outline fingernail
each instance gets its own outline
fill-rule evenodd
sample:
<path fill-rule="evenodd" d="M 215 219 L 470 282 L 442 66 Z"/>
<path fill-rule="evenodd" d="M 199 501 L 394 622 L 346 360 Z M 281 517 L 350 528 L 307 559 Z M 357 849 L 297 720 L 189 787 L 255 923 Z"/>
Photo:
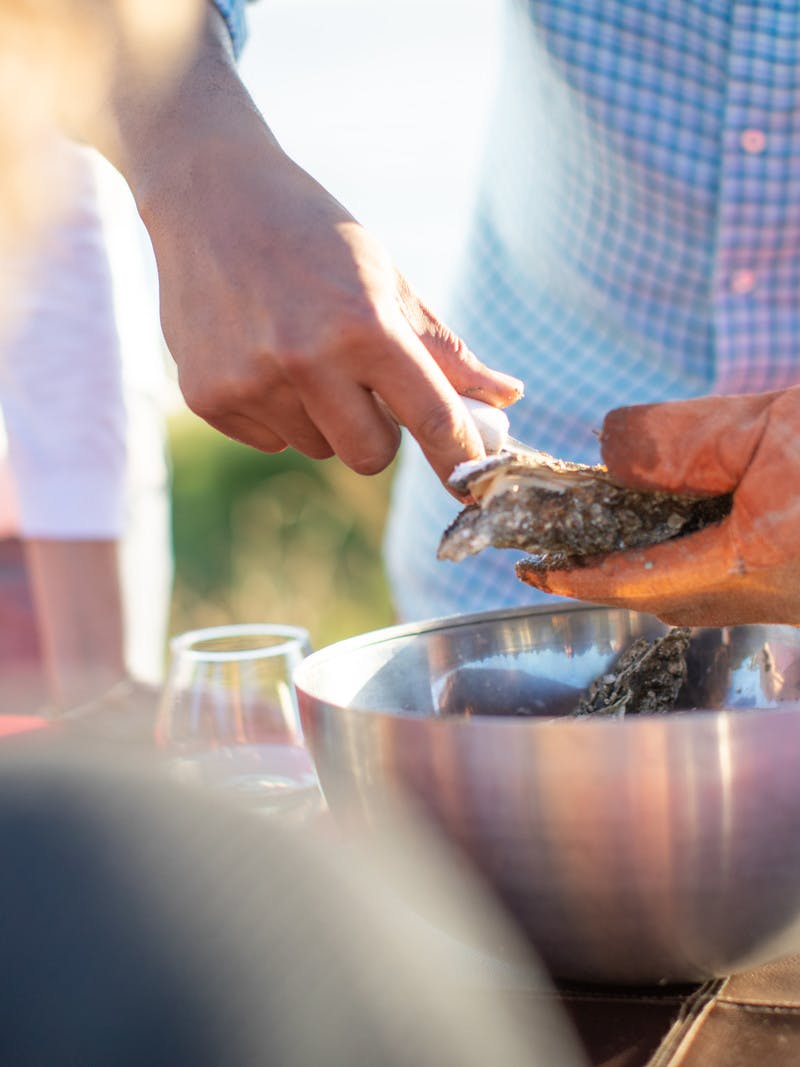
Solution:
<path fill-rule="evenodd" d="M 514 400 L 518 400 L 524 396 L 525 389 L 524 384 L 521 380 L 515 377 L 503 374 L 502 377 L 514 395 Z"/>

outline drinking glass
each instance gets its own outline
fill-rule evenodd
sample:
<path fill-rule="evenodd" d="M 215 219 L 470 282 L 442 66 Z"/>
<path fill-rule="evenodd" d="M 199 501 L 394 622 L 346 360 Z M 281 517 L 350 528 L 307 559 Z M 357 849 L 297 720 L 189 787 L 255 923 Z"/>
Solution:
<path fill-rule="evenodd" d="M 318 809 L 322 800 L 313 764 L 304 744 L 292 677 L 295 667 L 311 650 L 308 635 L 302 628 L 273 624 L 242 624 L 184 632 L 170 641 L 170 665 L 156 725 L 156 740 L 180 779 L 222 789 L 244 800 L 248 806 L 265 813 L 303 817 Z"/>

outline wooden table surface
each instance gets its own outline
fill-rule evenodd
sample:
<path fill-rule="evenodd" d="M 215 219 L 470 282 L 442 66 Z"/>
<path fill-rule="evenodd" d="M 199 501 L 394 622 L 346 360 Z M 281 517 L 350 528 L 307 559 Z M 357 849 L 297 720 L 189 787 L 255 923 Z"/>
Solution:
<path fill-rule="evenodd" d="M 591 1067 L 798 1067 L 800 1063 L 800 956 L 794 956 L 750 972 L 689 987 L 668 987 L 643 990 L 561 984 L 555 994 L 566 1010 L 582 1040 Z M 520 1009 L 524 1009 L 524 994 L 520 993 Z"/>

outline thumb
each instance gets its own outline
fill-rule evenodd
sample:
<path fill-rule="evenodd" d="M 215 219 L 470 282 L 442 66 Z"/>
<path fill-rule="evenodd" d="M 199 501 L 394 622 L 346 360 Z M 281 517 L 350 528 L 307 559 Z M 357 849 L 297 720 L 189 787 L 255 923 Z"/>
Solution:
<path fill-rule="evenodd" d="M 397 278 L 397 292 L 399 305 L 406 319 L 457 392 L 461 395 L 475 398 L 497 407 L 505 407 L 513 403 L 523 395 L 524 385 L 519 379 L 489 367 L 478 359 L 461 338 L 446 326 L 416 295 L 399 272 Z"/>
<path fill-rule="evenodd" d="M 612 478 L 626 487 L 704 495 L 715 495 L 734 491 L 747 468 L 766 429 L 769 408 L 779 394 L 774 392 L 740 396 L 705 397 L 691 400 L 619 408 L 607 413 L 601 435 L 602 455 Z"/>

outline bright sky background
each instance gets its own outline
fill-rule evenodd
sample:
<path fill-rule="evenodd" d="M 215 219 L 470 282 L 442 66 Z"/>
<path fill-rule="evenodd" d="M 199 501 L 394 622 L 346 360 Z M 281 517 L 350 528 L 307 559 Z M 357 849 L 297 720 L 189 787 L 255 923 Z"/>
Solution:
<path fill-rule="evenodd" d="M 442 310 L 468 219 L 497 72 L 502 0 L 265 0 L 248 6 L 250 38 L 241 62 L 242 75 L 283 147 L 333 193 L 363 223 L 381 238 L 400 267 L 431 307 Z"/>

